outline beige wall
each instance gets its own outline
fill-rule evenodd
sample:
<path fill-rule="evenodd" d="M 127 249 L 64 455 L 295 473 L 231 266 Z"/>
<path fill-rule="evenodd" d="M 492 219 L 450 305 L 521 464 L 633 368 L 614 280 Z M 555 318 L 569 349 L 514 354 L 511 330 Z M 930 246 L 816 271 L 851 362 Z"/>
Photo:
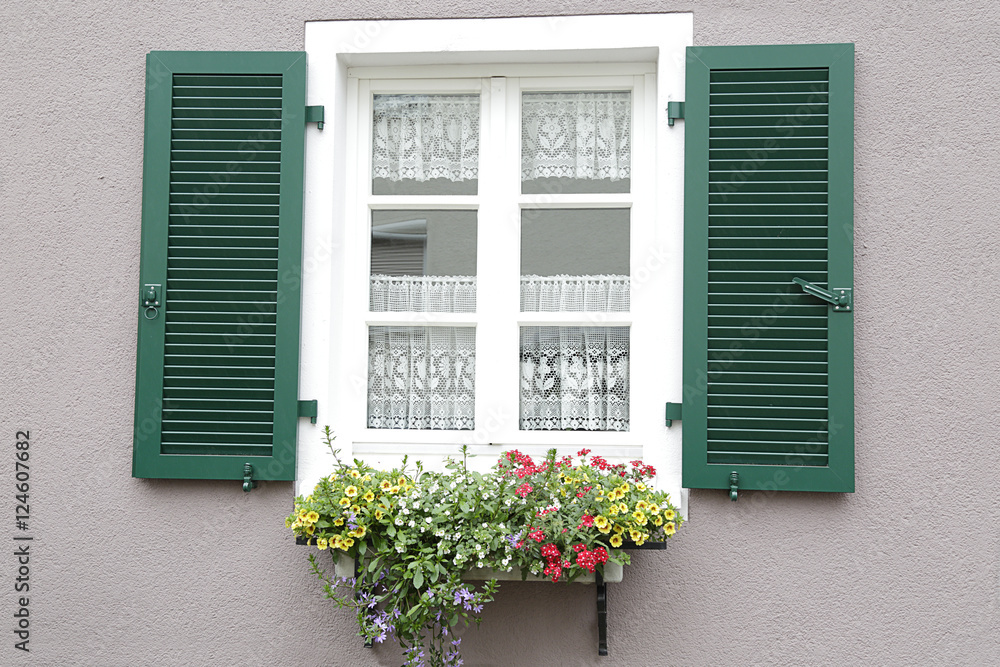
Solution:
<path fill-rule="evenodd" d="M 994 180 L 1000 172 L 998 11 L 986 0 L 868 2 L 861 0 L 634 1 L 612 5 L 621 12 L 693 10 L 698 45 L 856 41 L 856 312 L 857 494 L 747 493 L 734 505 L 723 492 L 692 491 L 691 521 L 664 552 L 641 553 L 609 595 L 610 657 L 597 659 L 594 587 L 505 584 L 480 629 L 466 632 L 467 665 L 887 665 L 1000 663 L 1000 447 L 997 434 L 1000 208 Z M 32 430 L 31 656 L 13 650 L 13 547 L 0 549 L 0 665 L 398 665 L 393 650 L 365 651 L 354 636 L 349 614 L 324 601 L 282 522 L 291 502 L 292 484 L 274 482 L 246 495 L 238 483 L 149 481 L 130 478 L 142 153 L 144 54 L 151 49 L 302 49 L 305 20 L 579 13 L 600 13 L 612 4 L 581 0 L 430 0 L 404 8 L 389 0 L 232 2 L 8 1 L 0 4 L 0 163 L 0 460 L 0 538 L 13 545 L 13 440 L 16 429 Z"/>

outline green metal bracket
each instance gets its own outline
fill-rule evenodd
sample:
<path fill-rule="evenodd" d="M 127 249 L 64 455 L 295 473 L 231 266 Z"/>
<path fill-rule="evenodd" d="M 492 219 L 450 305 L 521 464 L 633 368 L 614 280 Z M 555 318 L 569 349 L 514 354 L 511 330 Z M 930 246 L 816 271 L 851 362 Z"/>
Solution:
<path fill-rule="evenodd" d="M 675 119 L 684 119 L 685 115 L 685 103 L 680 101 L 672 101 L 668 103 L 667 111 L 668 121 L 668 126 L 673 127 Z"/>
<path fill-rule="evenodd" d="M 249 492 L 258 485 L 252 478 L 253 472 L 251 464 L 245 462 L 244 467 L 244 471 L 243 492 Z"/>
<path fill-rule="evenodd" d="M 736 502 L 738 499 L 739 475 L 737 472 L 732 472 L 730 475 L 730 497 L 731 501 Z"/>
<path fill-rule="evenodd" d="M 161 305 L 159 298 L 161 284 L 144 284 L 142 290 L 141 296 L 142 298 L 141 305 L 144 310 L 144 317 L 151 320 L 156 318 L 158 313 L 158 309 Z"/>
<path fill-rule="evenodd" d="M 831 291 L 825 289 L 811 283 L 803 279 L 795 277 L 791 280 L 798 285 L 807 293 L 828 302 L 833 305 L 835 311 L 851 312 L 853 304 L 853 290 L 850 288 L 835 288 Z"/>
<path fill-rule="evenodd" d="M 323 130 L 325 118 L 325 107 L 322 105 L 306 106 L 305 122 L 307 123 L 316 122 L 318 130 Z"/>
<path fill-rule="evenodd" d="M 673 403 L 669 402 L 666 403 L 665 418 L 666 426 L 671 427 L 674 420 L 682 420 L 682 403 Z"/>
<path fill-rule="evenodd" d="M 298 400 L 298 417 L 309 417 L 312 424 L 317 424 L 318 408 L 318 400 Z"/>

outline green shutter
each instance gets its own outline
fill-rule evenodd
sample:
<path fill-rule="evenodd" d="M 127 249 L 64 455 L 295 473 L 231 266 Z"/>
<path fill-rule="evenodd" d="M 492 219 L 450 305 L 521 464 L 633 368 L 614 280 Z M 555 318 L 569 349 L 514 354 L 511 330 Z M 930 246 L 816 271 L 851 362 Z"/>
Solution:
<path fill-rule="evenodd" d="M 683 485 L 689 488 L 730 488 L 730 473 L 739 473 L 739 489 L 853 492 L 854 488 L 853 383 L 853 310 L 840 309 L 804 292 L 792 279 L 799 278 L 829 290 L 853 287 L 853 44 L 688 48 L 685 109 L 685 199 Z"/>
<path fill-rule="evenodd" d="M 151 52 L 147 58 L 144 164 L 133 477 L 155 478 L 242 479 L 244 463 L 252 464 L 254 480 L 294 480 L 297 403 L 305 109 L 305 53 Z M 155 289 L 160 305 L 149 310 L 144 304 L 149 285 Z"/>

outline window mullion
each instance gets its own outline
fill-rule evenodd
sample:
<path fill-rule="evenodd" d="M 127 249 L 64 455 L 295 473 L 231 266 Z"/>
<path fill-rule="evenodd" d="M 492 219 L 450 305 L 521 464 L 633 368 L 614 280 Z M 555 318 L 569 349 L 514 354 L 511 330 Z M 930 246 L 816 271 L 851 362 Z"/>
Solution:
<path fill-rule="evenodd" d="M 511 151 L 512 138 L 515 143 L 518 135 L 510 114 L 510 96 L 516 99 L 517 79 L 495 77 L 484 80 L 484 112 L 480 162 L 480 198 L 478 249 L 478 283 L 477 376 L 476 389 L 477 441 L 507 443 L 517 431 L 517 402 L 519 381 L 517 357 L 518 338 L 515 322 L 519 308 L 519 242 L 517 222 L 517 143 Z"/>

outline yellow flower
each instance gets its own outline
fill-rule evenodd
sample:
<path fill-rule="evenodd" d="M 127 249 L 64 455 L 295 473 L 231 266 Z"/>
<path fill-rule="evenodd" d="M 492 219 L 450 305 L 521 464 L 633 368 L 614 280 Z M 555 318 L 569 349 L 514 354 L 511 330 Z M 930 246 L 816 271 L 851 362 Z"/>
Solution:
<path fill-rule="evenodd" d="M 647 521 L 645 514 L 640 510 L 637 509 L 636 511 L 632 513 L 632 517 L 637 523 L 641 525 L 645 525 Z"/>
<path fill-rule="evenodd" d="M 362 475 L 356 470 L 351 470 L 350 472 L 350 476 L 355 479 L 359 479 Z"/>
<path fill-rule="evenodd" d="M 623 542 L 622 538 L 619 534 L 615 534 L 610 538 L 609 542 L 611 546 L 616 548 L 621 546 Z"/>
<path fill-rule="evenodd" d="M 371 475 L 369 474 L 365 474 L 362 479 L 362 480 L 366 482 L 371 480 Z"/>
<path fill-rule="evenodd" d="M 354 532 L 356 538 L 362 538 L 366 535 L 367 530 L 366 526 L 362 525 L 358 525 Z"/>
<path fill-rule="evenodd" d="M 620 524 L 615 524 L 613 528 L 613 529 L 616 534 L 620 534 L 624 532 L 625 528 Z"/>
<path fill-rule="evenodd" d="M 595 525 L 600 529 L 603 529 L 609 526 L 610 523 L 606 517 L 600 515 L 596 517 L 595 516 L 594 521 Z"/>
<path fill-rule="evenodd" d="M 636 486 L 637 490 L 641 491 L 645 491 L 647 487 L 646 486 L 645 484 L 641 483 L 637 483 Z"/>
<path fill-rule="evenodd" d="M 620 487 L 624 493 L 622 494 L 627 493 L 629 492 L 631 487 L 630 487 L 628 483 L 626 482 Z"/>
<path fill-rule="evenodd" d="M 649 506 L 647 502 L 643 500 L 639 500 L 636 504 L 636 509 L 639 510 L 647 510 Z"/>
<path fill-rule="evenodd" d="M 397 481 L 397 485 L 401 487 L 406 485 L 406 479 L 404 476 L 400 476 Z"/>
<path fill-rule="evenodd" d="M 633 538 L 633 540 L 637 546 L 641 546 L 648 538 L 648 534 L 641 533 L 638 538 Z"/>
<path fill-rule="evenodd" d="M 665 534 L 668 536 L 675 534 L 676 528 L 674 522 L 669 522 L 665 524 L 664 529 Z"/>
<path fill-rule="evenodd" d="M 365 501 L 370 503 L 370 502 L 374 501 L 375 497 L 375 495 L 372 491 L 368 491 L 363 497 Z"/>
<path fill-rule="evenodd" d="M 354 539 L 350 537 L 349 537 L 342 540 L 343 547 L 345 550 L 351 548 L 354 544 Z"/>
<path fill-rule="evenodd" d="M 360 511 L 360 506 L 356 504 L 352 505 L 351 504 L 350 511 L 357 515 Z"/>
<path fill-rule="evenodd" d="M 665 511 L 664 512 L 664 518 L 670 521 L 674 520 L 674 519 L 676 515 L 674 511 L 669 509 Z"/>
<path fill-rule="evenodd" d="M 654 503 L 649 505 L 649 508 L 652 513 L 652 514 L 657 515 L 659 514 L 661 508 L 659 506 Z"/>
<path fill-rule="evenodd" d="M 347 487 L 345 491 L 345 495 L 350 498 L 357 496 L 358 490 L 356 486 L 352 485 Z"/>
<path fill-rule="evenodd" d="M 399 486 L 393 485 L 388 491 L 392 494 L 397 494 L 399 490 Z"/>
<path fill-rule="evenodd" d="M 341 516 L 333 521 L 334 526 L 340 526 L 344 525 L 345 521 Z"/>
<path fill-rule="evenodd" d="M 307 534 L 312 535 L 315 531 L 316 528 L 314 524 L 310 524 L 306 526 L 305 530 Z"/>
<path fill-rule="evenodd" d="M 384 515 L 382 511 L 380 510 L 376 510 L 374 514 L 376 520 L 380 520 L 382 519 Z"/>
<path fill-rule="evenodd" d="M 657 515 L 656 517 L 655 515 L 652 521 L 655 526 L 661 526 L 663 523 L 663 518 Z"/>
<path fill-rule="evenodd" d="M 285 524 L 286 528 L 291 527 L 292 523 L 292 521 L 291 517 L 287 517 L 285 520 Z"/>
<path fill-rule="evenodd" d="M 317 540 L 316 546 L 317 544 L 318 549 L 323 550 L 327 549 L 328 545 L 328 541 L 326 538 L 320 537 Z"/>
<path fill-rule="evenodd" d="M 339 504 L 342 506 L 348 506 L 351 502 L 349 498 L 345 497 L 343 497 L 339 500 Z"/>
<path fill-rule="evenodd" d="M 391 482 L 387 480 L 383 480 L 380 484 L 379 486 L 382 491 L 384 491 L 389 490 L 392 486 Z"/>
<path fill-rule="evenodd" d="M 632 540 L 633 541 L 638 543 L 642 536 L 642 532 L 638 530 L 634 529 L 629 529 L 629 535 Z"/>
<path fill-rule="evenodd" d="M 306 519 L 309 523 L 313 523 L 317 522 L 319 518 L 319 514 L 315 511 L 310 511 L 307 515 Z"/>
<path fill-rule="evenodd" d="M 340 535 L 335 536 L 330 544 L 331 548 L 344 549 L 342 539 Z"/>
<path fill-rule="evenodd" d="M 294 529 L 300 528 L 302 526 L 302 522 L 300 519 L 296 519 L 296 521 L 290 526 Z"/>
<path fill-rule="evenodd" d="M 608 514 L 611 516 L 615 516 L 619 514 L 619 509 L 617 504 L 612 504 L 608 509 Z"/>

